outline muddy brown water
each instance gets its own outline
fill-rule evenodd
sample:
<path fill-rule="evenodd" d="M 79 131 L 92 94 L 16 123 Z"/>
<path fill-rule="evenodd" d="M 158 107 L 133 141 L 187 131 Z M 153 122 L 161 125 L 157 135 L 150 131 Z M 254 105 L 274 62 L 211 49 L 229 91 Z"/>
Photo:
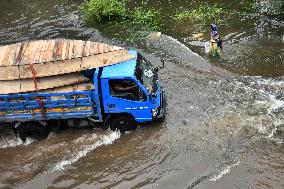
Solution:
<path fill-rule="evenodd" d="M 75 129 L 71 128 L 57 133 L 53 132 L 47 139 L 40 141 L 29 140 L 24 144 L 14 136 L 10 129 L 1 129 L 0 138 L 0 188 L 168 188 L 284 188 L 284 147 L 283 143 L 284 131 L 283 115 L 284 99 L 283 63 L 283 44 L 280 39 L 283 34 L 283 19 L 277 16 L 268 18 L 268 27 L 264 28 L 270 37 L 264 35 L 261 39 L 254 27 L 238 26 L 220 29 L 224 37 L 224 54 L 222 62 L 210 64 L 191 52 L 189 48 L 203 56 L 201 47 L 204 41 L 190 41 L 187 35 L 168 29 L 167 34 L 172 36 L 163 35 L 158 41 L 146 40 L 141 44 L 135 44 L 152 63 L 159 66 L 161 57 L 166 58 L 166 67 L 160 71 L 160 79 L 167 96 L 167 115 L 164 122 L 142 125 L 135 131 L 122 135 L 116 132 L 104 131 L 97 128 Z M 93 27 L 88 27 L 83 24 L 78 8 L 80 1 L 64 0 L 36 1 L 3 0 L 0 3 L 0 43 L 4 44 L 31 39 L 44 39 L 62 37 L 92 40 L 123 45 Z M 170 1 L 173 7 L 181 6 L 182 1 Z"/>

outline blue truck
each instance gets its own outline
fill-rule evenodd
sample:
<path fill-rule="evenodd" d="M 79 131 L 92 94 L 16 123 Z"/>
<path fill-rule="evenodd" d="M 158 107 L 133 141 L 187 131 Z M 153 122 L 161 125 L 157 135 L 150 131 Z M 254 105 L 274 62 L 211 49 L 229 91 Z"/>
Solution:
<path fill-rule="evenodd" d="M 43 138 L 47 136 L 49 131 L 49 125 L 67 123 L 72 124 L 79 124 L 80 121 L 95 123 L 99 123 L 105 128 L 109 128 L 113 130 L 119 130 L 122 132 L 136 129 L 138 123 L 145 123 L 163 119 L 165 112 L 165 101 L 164 93 L 158 79 L 158 67 L 154 68 L 151 63 L 135 50 L 131 50 L 127 52 L 135 57 L 135 58 L 109 66 L 84 70 L 79 73 L 88 78 L 93 86 L 88 90 L 82 90 L 59 92 L 55 90 L 51 92 L 35 92 L 12 94 L 0 94 L 0 123 L 12 125 L 16 133 L 23 141 L 29 136 Z"/>

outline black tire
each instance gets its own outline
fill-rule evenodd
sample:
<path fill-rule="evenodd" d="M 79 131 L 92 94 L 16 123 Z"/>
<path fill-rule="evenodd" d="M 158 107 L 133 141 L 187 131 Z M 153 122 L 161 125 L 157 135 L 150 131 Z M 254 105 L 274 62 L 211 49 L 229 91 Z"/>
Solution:
<path fill-rule="evenodd" d="M 129 116 L 118 116 L 116 117 L 110 118 L 110 129 L 113 131 L 119 130 L 119 131 L 123 133 L 123 132 L 128 131 L 135 130 L 137 127 L 137 123 L 134 118 L 133 118 Z"/>
<path fill-rule="evenodd" d="M 49 134 L 49 128 L 48 126 L 44 126 L 39 123 L 35 122 L 25 122 L 20 125 L 15 129 L 16 131 L 16 135 L 21 138 L 22 141 L 25 142 L 28 136 L 29 137 L 33 139 L 39 140 L 47 138 L 47 137 Z"/>

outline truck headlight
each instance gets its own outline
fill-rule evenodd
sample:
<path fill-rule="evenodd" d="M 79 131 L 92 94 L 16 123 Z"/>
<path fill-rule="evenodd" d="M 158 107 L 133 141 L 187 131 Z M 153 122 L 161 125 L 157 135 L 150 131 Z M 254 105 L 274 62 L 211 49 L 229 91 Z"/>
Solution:
<path fill-rule="evenodd" d="M 158 115 L 158 108 L 154 108 L 156 109 L 152 109 L 152 116 L 155 117 Z"/>

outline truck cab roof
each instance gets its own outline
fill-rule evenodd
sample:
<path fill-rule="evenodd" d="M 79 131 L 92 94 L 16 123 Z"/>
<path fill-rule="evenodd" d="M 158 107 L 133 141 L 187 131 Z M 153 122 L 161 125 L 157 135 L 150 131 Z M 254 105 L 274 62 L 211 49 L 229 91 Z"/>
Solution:
<path fill-rule="evenodd" d="M 137 51 L 134 50 L 130 50 L 129 53 L 130 54 L 136 57 L 127 61 L 125 61 L 121 63 L 105 67 L 103 69 L 102 73 L 101 78 L 129 78 L 134 76 L 136 65 L 137 55 Z"/>

